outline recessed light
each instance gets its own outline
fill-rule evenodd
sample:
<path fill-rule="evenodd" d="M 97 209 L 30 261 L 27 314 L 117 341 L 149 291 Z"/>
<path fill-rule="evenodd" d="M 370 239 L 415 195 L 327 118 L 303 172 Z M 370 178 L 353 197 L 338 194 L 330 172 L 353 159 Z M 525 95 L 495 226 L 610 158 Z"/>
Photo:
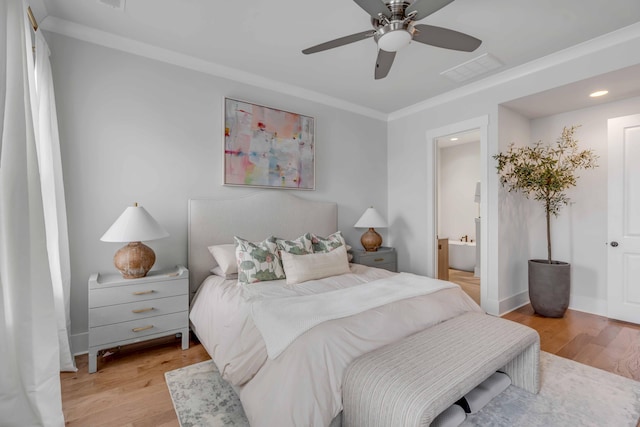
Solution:
<path fill-rule="evenodd" d="M 454 137 L 450 138 L 450 141 L 456 141 L 459 139 L 457 137 Z"/>
<path fill-rule="evenodd" d="M 598 90 L 600 91 L 596 91 L 590 94 L 589 96 L 594 98 L 597 97 L 603 96 L 607 94 L 608 94 L 608 90 Z"/>

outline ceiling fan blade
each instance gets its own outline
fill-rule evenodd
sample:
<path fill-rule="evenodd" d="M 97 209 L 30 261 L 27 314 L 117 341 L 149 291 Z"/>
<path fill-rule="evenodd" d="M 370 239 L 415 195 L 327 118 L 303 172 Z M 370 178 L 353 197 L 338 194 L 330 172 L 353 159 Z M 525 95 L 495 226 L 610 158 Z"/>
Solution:
<path fill-rule="evenodd" d="M 375 34 L 375 30 L 368 30 L 363 32 L 354 34 L 336 39 L 323 43 L 317 45 L 303 50 L 302 53 L 305 54 L 310 54 L 334 48 L 369 38 Z"/>
<path fill-rule="evenodd" d="M 372 17 L 378 19 L 380 14 L 390 18 L 391 14 L 390 9 L 380 0 L 355 0 L 353 1 L 364 10 Z"/>
<path fill-rule="evenodd" d="M 420 20 L 434 13 L 444 7 L 453 2 L 455 0 L 416 0 L 406 9 L 405 14 L 408 15 L 415 10 L 418 13 L 412 18 L 416 21 Z"/>
<path fill-rule="evenodd" d="M 413 40 L 426 44 L 438 47 L 455 50 L 470 52 L 475 50 L 481 45 L 482 41 L 469 35 L 456 31 L 445 28 L 423 24 L 419 24 L 415 26 L 416 31 L 413 36 Z"/>
<path fill-rule="evenodd" d="M 390 52 L 379 49 L 377 58 L 376 62 L 375 75 L 376 80 L 384 78 L 387 76 L 393 63 L 396 53 L 397 52 Z"/>

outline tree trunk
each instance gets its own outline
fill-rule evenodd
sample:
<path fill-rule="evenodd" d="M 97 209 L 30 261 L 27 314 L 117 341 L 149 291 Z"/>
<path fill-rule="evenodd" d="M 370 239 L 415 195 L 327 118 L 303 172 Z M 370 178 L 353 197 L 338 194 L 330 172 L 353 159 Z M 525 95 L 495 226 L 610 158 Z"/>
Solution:
<path fill-rule="evenodd" d="M 545 208 L 546 214 L 546 229 L 547 239 L 548 259 L 548 263 L 551 264 L 552 262 L 551 240 L 550 225 L 550 207 L 548 201 Z"/>

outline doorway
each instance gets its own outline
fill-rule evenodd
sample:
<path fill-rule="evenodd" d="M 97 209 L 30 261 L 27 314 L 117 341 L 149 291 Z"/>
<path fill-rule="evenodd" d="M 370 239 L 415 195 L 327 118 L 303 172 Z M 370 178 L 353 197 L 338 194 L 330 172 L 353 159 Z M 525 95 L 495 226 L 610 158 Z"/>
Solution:
<path fill-rule="evenodd" d="M 437 161 L 437 138 L 478 130 L 480 137 L 480 197 L 479 210 L 480 214 L 479 229 L 479 236 L 476 236 L 476 246 L 479 250 L 480 282 L 480 304 L 484 311 L 490 314 L 499 315 L 497 268 L 497 248 L 496 244 L 497 234 L 497 209 L 496 194 L 487 193 L 488 184 L 496 185 L 489 175 L 489 169 L 493 166 L 490 161 L 489 126 L 489 116 L 486 115 L 426 131 L 426 139 L 429 155 L 426 161 L 433 173 L 428 175 L 427 187 L 433 197 L 430 202 L 433 207 L 431 228 L 433 241 L 430 253 L 430 264 L 433 269 L 434 277 L 438 277 L 438 249 L 439 245 L 437 232 L 438 222 L 438 195 L 437 176 L 438 172 Z M 488 231 L 490 224 L 492 232 Z M 494 179 L 495 174 L 491 174 Z M 492 215 L 487 214 L 492 211 Z"/>
<path fill-rule="evenodd" d="M 481 305 L 481 266 L 480 262 L 481 254 L 479 243 L 480 235 L 481 170 L 480 129 L 476 129 L 447 135 L 436 138 L 436 203 L 437 217 L 436 230 L 438 241 L 438 278 L 456 283 L 478 304 Z"/>

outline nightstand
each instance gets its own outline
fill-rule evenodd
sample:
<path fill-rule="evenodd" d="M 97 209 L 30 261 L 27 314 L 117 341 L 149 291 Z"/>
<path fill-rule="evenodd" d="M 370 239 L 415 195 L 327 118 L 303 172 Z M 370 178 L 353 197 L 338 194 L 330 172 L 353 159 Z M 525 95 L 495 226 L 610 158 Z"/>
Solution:
<path fill-rule="evenodd" d="M 397 271 L 397 254 L 394 248 L 388 247 L 380 247 L 376 252 L 368 252 L 363 249 L 353 249 L 353 258 L 352 262 L 368 266 L 386 269 L 395 272 Z"/>
<path fill-rule="evenodd" d="M 182 334 L 182 350 L 189 349 L 189 322 L 188 318 L 189 302 L 189 272 L 184 266 L 177 266 L 173 268 L 149 272 L 146 277 L 135 279 L 124 279 L 120 273 L 104 274 L 92 274 L 89 279 L 89 373 L 97 372 L 97 351 L 113 347 L 140 342 L 173 334 Z"/>

